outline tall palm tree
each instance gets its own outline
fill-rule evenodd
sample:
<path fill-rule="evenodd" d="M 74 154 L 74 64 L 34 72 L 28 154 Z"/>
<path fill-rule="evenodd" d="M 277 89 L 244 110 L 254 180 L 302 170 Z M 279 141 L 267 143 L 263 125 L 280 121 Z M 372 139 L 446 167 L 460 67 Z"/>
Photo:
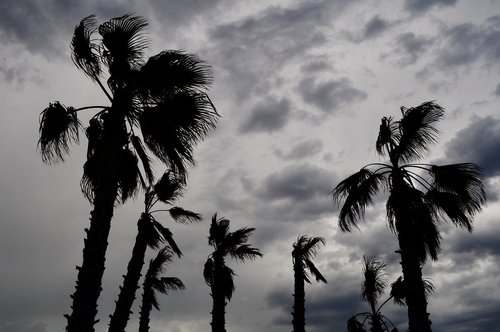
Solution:
<path fill-rule="evenodd" d="M 153 214 L 160 212 L 169 212 L 171 217 L 176 221 L 181 222 L 190 222 L 202 220 L 199 214 L 174 206 L 165 210 L 152 210 L 156 203 L 160 201 L 166 204 L 172 205 L 178 197 L 182 196 L 183 184 L 181 179 L 177 178 L 170 172 L 166 172 L 162 177 L 155 185 L 148 188 L 145 195 L 145 210 L 138 221 L 138 230 L 131 258 L 128 264 L 127 272 L 124 278 L 123 286 L 120 287 L 120 291 L 114 312 L 111 316 L 108 332 L 124 332 L 131 313 L 131 309 L 135 296 L 136 289 L 139 288 L 139 282 L 147 248 L 158 249 L 161 244 L 167 242 L 173 252 L 180 257 L 182 253 L 173 239 L 171 231 L 156 220 Z"/>
<path fill-rule="evenodd" d="M 321 237 L 309 237 L 302 234 L 293 245 L 292 255 L 292 259 L 294 274 L 294 303 L 292 315 L 293 317 L 292 323 L 294 332 L 305 332 L 305 282 L 311 283 L 308 271 L 315 277 L 316 281 L 327 283 L 327 281 L 314 264 L 312 260 L 316 255 L 320 245 L 325 245 L 325 239 Z"/>
<path fill-rule="evenodd" d="M 235 289 L 233 279 L 234 271 L 225 264 L 225 257 L 228 256 L 243 262 L 247 259 L 253 260 L 257 257 L 262 257 L 260 251 L 246 243 L 250 235 L 256 228 L 242 228 L 233 232 L 229 232 L 229 220 L 224 218 L 217 218 L 217 214 L 213 214 L 212 220 L 209 232 L 208 243 L 215 249 L 208 258 L 204 266 L 203 275 L 206 283 L 211 289 L 211 295 L 213 300 L 212 319 L 211 325 L 213 332 L 226 332 L 225 325 L 225 314 L 226 298 L 229 302 Z"/>
<path fill-rule="evenodd" d="M 384 315 L 381 312 L 382 307 L 394 297 L 392 295 L 379 306 L 377 307 L 378 301 L 381 295 L 383 295 L 388 284 L 385 271 L 386 264 L 372 256 L 369 257 L 363 256 L 364 263 L 363 270 L 364 279 L 361 285 L 362 290 L 361 295 L 362 299 L 370 305 L 371 312 L 363 312 L 350 317 L 347 324 L 347 328 L 348 332 L 361 332 L 365 331 L 364 324 L 368 321 L 371 327 L 370 332 L 397 332 L 397 329 L 393 323 Z"/>
<path fill-rule="evenodd" d="M 421 269 L 429 254 L 433 260 L 437 260 L 440 249 L 440 234 L 437 223 L 447 219 L 457 226 L 472 231 L 473 216 L 480 211 L 485 199 L 481 170 L 476 164 L 464 163 L 439 166 L 428 164 L 410 163 L 421 158 L 423 154 L 435 140 L 438 132 L 433 125 L 444 116 L 444 108 L 433 102 L 426 102 L 416 107 L 401 108 L 402 118 L 398 121 L 383 117 L 375 149 L 380 155 L 389 157 L 388 163 L 376 163 L 367 165 L 338 184 L 332 192 L 334 200 L 339 204 L 343 201 L 339 216 L 340 230 L 349 232 L 362 221 L 366 207 L 373 203 L 373 198 L 382 188 L 388 189 L 389 195 L 386 206 L 389 226 L 398 238 L 403 275 L 408 287 L 407 303 L 408 307 L 409 327 L 410 332 L 430 332 L 431 328 Z"/>
<path fill-rule="evenodd" d="M 52 103 L 41 113 L 39 147 L 43 160 L 48 163 L 62 162 L 72 142 L 78 142 L 81 126 L 76 113 L 93 109 L 98 111 L 91 119 L 86 130 L 88 141 L 87 156 L 81 186 L 83 192 L 93 205 L 83 251 L 83 265 L 79 267 L 71 315 L 65 315 L 68 320 L 67 331 L 72 332 L 80 331 L 85 332 L 94 331 L 97 303 L 101 290 L 101 281 L 104 270 L 108 236 L 115 204 L 124 202 L 136 192 L 139 182 L 146 183 L 138 168 L 138 159 L 142 164 L 142 168 L 149 183 L 153 183 L 153 173 L 144 143 L 151 152 L 177 174 L 185 178 L 187 165 L 194 163 L 193 154 L 194 145 L 201 140 L 214 128 L 218 115 L 205 91 L 212 81 L 209 67 L 194 56 L 178 51 L 164 51 L 144 61 L 143 56 L 148 44 L 145 34 L 147 23 L 144 18 L 128 14 L 108 21 L 98 26 L 94 15 L 86 17 L 76 26 L 71 45 L 73 62 L 92 80 L 97 83 L 110 102 L 108 106 L 67 107 L 58 102 Z M 107 78 L 107 87 L 101 82 Z M 96 31 L 101 39 L 96 39 Z"/>
<path fill-rule="evenodd" d="M 159 251 L 159 252 L 155 259 L 151 260 L 148 270 L 144 279 L 143 288 L 143 295 L 140 313 L 139 328 L 139 332 L 145 332 L 149 331 L 150 314 L 153 307 L 159 311 L 159 304 L 155 292 L 159 292 L 164 294 L 168 294 L 168 291 L 173 290 L 185 289 L 185 287 L 181 280 L 175 277 L 163 277 L 159 276 L 165 271 L 165 265 L 172 261 L 173 253 L 168 246 Z"/>

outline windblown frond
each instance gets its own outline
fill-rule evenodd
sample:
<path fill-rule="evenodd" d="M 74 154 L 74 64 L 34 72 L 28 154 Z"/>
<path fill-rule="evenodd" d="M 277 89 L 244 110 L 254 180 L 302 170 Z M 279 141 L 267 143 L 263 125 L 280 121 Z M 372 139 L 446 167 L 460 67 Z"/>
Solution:
<path fill-rule="evenodd" d="M 361 170 L 345 179 L 336 186 L 332 192 L 333 199 L 337 204 L 344 199 L 344 203 L 341 208 L 339 215 L 339 225 L 341 230 L 345 232 L 350 232 L 353 226 L 357 227 L 358 221 L 363 221 L 364 212 L 367 206 L 373 203 L 372 197 L 379 191 L 381 185 L 385 183 L 386 179 L 383 173 L 379 173 L 373 172 L 366 168 L 361 169 Z"/>
<path fill-rule="evenodd" d="M 147 154 L 145 149 L 140 138 L 138 137 L 139 136 L 131 135 L 131 142 L 137 155 L 141 161 L 148 183 L 150 186 L 154 181 L 154 176 L 151 163 L 151 160 Z"/>
<path fill-rule="evenodd" d="M 69 144 L 73 141 L 79 143 L 79 135 L 80 123 L 78 119 L 74 108 L 65 106 L 56 101 L 42 111 L 40 117 L 39 138 L 38 145 L 43 161 L 47 163 L 57 163 L 64 160 L 64 156 L 69 152 Z"/>
<path fill-rule="evenodd" d="M 212 259 L 212 258 L 209 257 L 205 263 L 204 265 L 203 276 L 205 281 L 208 286 L 212 287 L 214 279 L 213 271 L 214 269 L 214 263 Z"/>
<path fill-rule="evenodd" d="M 160 179 L 154 186 L 154 191 L 158 199 L 162 202 L 168 204 L 173 204 L 178 198 L 182 196 L 182 192 L 184 188 L 184 184 L 182 180 L 177 177 L 171 172 L 167 170 Z"/>
<path fill-rule="evenodd" d="M 209 236 L 208 241 L 210 245 L 217 249 L 227 236 L 229 232 L 229 220 L 223 217 L 219 218 L 218 219 L 217 214 L 213 214 L 211 225 L 209 231 Z"/>
<path fill-rule="evenodd" d="M 356 317 L 354 316 L 353 316 L 349 318 L 347 322 L 347 332 L 367 332 L 364 328 L 362 323 L 358 321 Z"/>
<path fill-rule="evenodd" d="M 154 219 L 153 218 L 152 223 L 154 226 L 156 231 L 161 235 L 162 239 L 162 243 L 167 242 L 171 250 L 180 257 L 182 256 L 182 253 L 175 241 L 174 241 L 172 232 L 161 224 Z"/>
<path fill-rule="evenodd" d="M 241 261 L 244 261 L 248 259 L 251 260 L 255 259 L 257 257 L 262 257 L 262 253 L 256 248 L 249 246 L 251 245 L 245 244 L 241 244 L 243 245 L 238 246 L 233 250 L 229 251 L 229 255 L 233 258 L 237 259 Z"/>
<path fill-rule="evenodd" d="M 417 159 L 422 157 L 422 153 L 428 151 L 429 144 L 434 143 L 439 132 L 434 126 L 435 122 L 439 121 L 444 115 L 444 108 L 431 101 L 409 109 L 402 107 L 401 109 L 403 116 L 399 123 L 399 128 L 401 135 L 397 149 L 397 153 L 400 160 L 406 162 Z"/>
<path fill-rule="evenodd" d="M 173 207 L 169 209 L 170 216 L 171 216 L 174 221 L 181 223 L 187 223 L 196 222 L 202 220 L 202 216 L 200 214 L 190 211 L 184 209 L 180 207 Z"/>
<path fill-rule="evenodd" d="M 384 147 L 388 145 L 395 144 L 395 141 L 398 137 L 397 127 L 392 121 L 392 117 L 386 118 L 388 117 L 383 117 L 381 121 L 381 126 L 380 124 L 379 132 L 376 143 L 376 151 L 381 155 L 385 155 L 387 151 L 384 151 Z"/>
<path fill-rule="evenodd" d="M 222 281 L 222 285 L 224 285 L 225 297 L 230 301 L 235 290 L 234 280 L 235 272 L 230 268 L 224 265 L 222 268 L 221 275 Z"/>
<path fill-rule="evenodd" d="M 310 272 L 315 278 L 317 282 L 322 281 L 320 282 L 327 283 L 327 281 L 326 279 L 316 267 L 312 261 L 308 259 L 305 259 L 304 262 L 306 266 Z"/>
<path fill-rule="evenodd" d="M 386 264 L 379 260 L 373 256 L 363 256 L 364 264 L 363 271 L 364 279 L 362 283 L 362 291 L 361 296 L 363 300 L 371 304 L 376 305 L 379 297 L 383 294 L 387 285 L 386 273 L 385 272 Z"/>
<path fill-rule="evenodd" d="M 391 284 L 391 290 L 390 294 L 393 299 L 394 303 L 402 306 L 406 306 L 406 298 L 408 294 L 408 287 L 403 277 L 401 275 L 395 282 Z M 423 283 L 425 299 L 430 294 L 435 292 L 435 288 L 433 284 L 430 279 L 423 279 L 422 281 Z"/>
<path fill-rule="evenodd" d="M 171 50 L 165 51 L 149 58 L 145 65 L 141 67 L 138 77 L 137 87 L 143 100 L 159 100 L 166 94 L 170 94 L 175 91 L 182 90 L 189 90 L 197 88 L 206 88 L 212 81 L 212 75 L 210 67 L 194 55 L 186 54 L 180 51 Z"/>
<path fill-rule="evenodd" d="M 82 19 L 80 23 L 75 28 L 75 29 L 71 44 L 72 55 L 72 59 L 75 65 L 83 71 L 86 75 L 95 80 L 101 74 L 100 61 L 100 56 L 98 53 L 98 46 L 92 42 L 92 34 L 97 30 L 97 21 L 94 14 Z"/>
<path fill-rule="evenodd" d="M 317 281 L 321 281 L 327 283 L 326 279 L 324 277 L 316 267 L 313 263 L 312 260 L 316 255 L 320 245 L 325 245 L 326 241 L 323 237 L 310 237 L 303 235 L 298 237 L 297 241 L 293 245 L 292 256 L 294 264 L 299 263 L 299 266 L 305 266 L 315 278 Z M 303 274 L 305 282 L 310 283 L 309 274 L 304 269 Z"/>
<path fill-rule="evenodd" d="M 153 107 L 145 107 L 139 118 L 139 122 L 145 143 L 149 148 L 157 157 L 168 165 L 176 174 L 185 175 L 187 164 L 194 165 L 193 152 L 194 145 L 203 139 L 215 126 L 218 115 L 212 103 L 206 94 L 189 91 L 180 91 L 174 94 L 167 95 Z"/>

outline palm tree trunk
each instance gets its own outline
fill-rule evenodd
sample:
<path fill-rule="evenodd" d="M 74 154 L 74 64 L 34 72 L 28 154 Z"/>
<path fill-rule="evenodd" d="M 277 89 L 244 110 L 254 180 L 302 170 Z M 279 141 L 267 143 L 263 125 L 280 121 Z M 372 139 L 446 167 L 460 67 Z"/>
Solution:
<path fill-rule="evenodd" d="M 108 332 L 123 332 L 125 329 L 129 319 L 132 305 L 136 297 L 135 296 L 136 291 L 139 287 L 139 280 L 141 275 L 141 271 L 144 264 L 145 253 L 147 249 L 147 244 L 145 230 L 145 224 L 149 221 L 141 216 L 137 224 L 138 226 L 138 234 L 137 234 L 131 258 L 128 264 L 127 273 L 124 277 L 123 285 L 120 289 L 120 291 L 114 312 L 111 318 Z"/>
<path fill-rule="evenodd" d="M 139 324 L 139 332 L 148 332 L 149 330 L 150 315 L 152 308 L 153 299 L 152 298 L 153 294 L 152 292 L 148 292 L 147 293 L 146 288 L 151 287 L 151 285 L 148 285 L 145 281 L 144 288 L 144 293 L 141 306 Z"/>
<path fill-rule="evenodd" d="M 226 308 L 225 294 L 223 280 L 223 270 L 224 262 L 223 258 L 218 255 L 213 255 L 214 263 L 214 281 L 212 289 L 213 306 L 211 314 L 212 314 L 212 320 L 211 324 L 212 328 L 212 332 L 226 332 L 225 325 L 225 306 Z"/>
<path fill-rule="evenodd" d="M 304 278 L 304 267 L 301 260 L 298 259 L 294 261 L 294 295 L 293 293 L 294 301 L 293 311 L 292 314 L 293 318 L 292 322 L 293 328 L 293 332 L 305 332 L 305 301 Z"/>
<path fill-rule="evenodd" d="M 399 240 L 401 251 L 401 262 L 403 275 L 407 289 L 406 303 L 408 308 L 409 328 L 408 332 L 431 332 L 431 322 L 429 318 L 430 315 L 427 311 L 427 301 L 425 295 L 425 290 L 422 275 L 421 266 L 417 255 L 414 254 L 411 248 L 407 245 L 408 241 L 405 241 L 405 234 L 400 233 Z"/>
<path fill-rule="evenodd" d="M 101 290 L 102 278 L 105 267 L 105 256 L 108 244 L 108 237 L 113 214 L 114 204 L 117 194 L 117 184 L 110 181 L 106 181 L 96 191 L 94 201 L 94 208 L 91 213 L 90 224 L 90 228 L 85 230 L 88 238 L 84 239 L 83 262 L 81 267 L 77 267 L 78 273 L 75 292 L 71 297 L 73 301 L 71 316 L 66 314 L 67 324 L 66 331 L 71 332 L 94 332 L 94 325 L 99 321 L 95 319 L 97 312 L 97 303 Z"/>

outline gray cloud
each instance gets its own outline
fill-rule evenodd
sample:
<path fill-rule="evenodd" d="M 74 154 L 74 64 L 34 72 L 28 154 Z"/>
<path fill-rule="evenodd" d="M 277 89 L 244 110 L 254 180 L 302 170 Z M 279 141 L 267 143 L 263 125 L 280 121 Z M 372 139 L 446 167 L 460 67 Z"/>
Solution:
<path fill-rule="evenodd" d="M 345 33 L 348 39 L 351 41 L 358 43 L 381 36 L 384 32 L 391 28 L 394 24 L 394 22 L 391 22 L 383 18 L 379 15 L 375 15 L 368 20 L 365 24 L 360 32 L 356 33 L 347 32 Z"/>
<path fill-rule="evenodd" d="M 398 64 L 402 66 L 413 64 L 424 54 L 429 50 L 433 43 L 432 39 L 428 37 L 420 36 L 415 35 L 412 31 L 398 35 L 396 38 L 396 48 L 395 53 L 401 55 L 401 57 L 398 61 Z"/>
<path fill-rule="evenodd" d="M 458 132 L 455 138 L 445 145 L 445 154 L 447 159 L 453 162 L 472 162 L 477 164 L 483 168 L 486 176 L 495 176 L 500 175 L 500 154 L 495 152 L 500 150 L 500 119 L 488 116 L 483 118 L 476 117 L 468 127 Z"/>
<path fill-rule="evenodd" d="M 22 322 L 18 323 L 12 323 L 2 324 L 0 327 L 0 331 L 3 332 L 48 332 L 49 330 L 46 323 L 41 322 Z"/>
<path fill-rule="evenodd" d="M 274 151 L 275 155 L 284 160 L 288 160 L 301 159 L 313 156 L 317 154 L 322 151 L 323 145 L 322 141 L 317 139 L 308 139 L 301 141 L 291 147 L 288 152 L 284 152 L 279 148 L 275 148 Z"/>
<path fill-rule="evenodd" d="M 241 125 L 239 129 L 241 133 L 256 132 L 273 132 L 282 129 L 286 124 L 288 120 L 290 112 L 290 104 L 288 99 L 277 100 L 269 97 L 268 99 L 257 103 L 250 113 L 250 114 Z"/>
<path fill-rule="evenodd" d="M 500 97 L 500 84 L 499 82 L 496 86 L 494 93 L 494 94 L 496 97 Z"/>
<path fill-rule="evenodd" d="M 404 5 L 405 9 L 413 13 L 419 14 L 427 11 L 434 7 L 454 6 L 456 4 L 456 0 L 406 0 Z"/>
<path fill-rule="evenodd" d="M 329 113 L 335 113 L 338 109 L 347 104 L 364 100 L 368 97 L 366 93 L 352 86 L 350 82 L 347 78 L 341 78 L 337 80 L 331 80 L 324 82 L 317 82 L 311 78 L 305 78 L 298 84 L 298 89 L 304 100 L 305 101 L 318 107 L 323 111 Z"/>

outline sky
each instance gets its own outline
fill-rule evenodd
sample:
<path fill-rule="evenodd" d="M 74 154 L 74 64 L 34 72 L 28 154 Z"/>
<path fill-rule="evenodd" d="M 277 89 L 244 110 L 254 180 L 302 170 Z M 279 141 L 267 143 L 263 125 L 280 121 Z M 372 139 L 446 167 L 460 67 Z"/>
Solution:
<path fill-rule="evenodd" d="M 130 12 L 148 19 L 149 56 L 170 48 L 195 54 L 212 66 L 214 81 L 208 93 L 221 116 L 216 129 L 195 149 L 196 166 L 190 168 L 187 189 L 177 205 L 203 214 L 204 220 L 196 224 L 178 225 L 164 215 L 156 217 L 171 230 L 184 255 L 170 264 L 165 275 L 180 277 L 187 289 L 159 297 L 161 311 L 152 313 L 151 332 L 199 332 L 209 330 L 211 299 L 201 273 L 210 250 L 207 240 L 210 217 L 215 213 L 231 220 L 231 228 L 256 227 L 248 242 L 262 251 L 263 258 L 243 264 L 228 260 L 228 265 L 236 271 L 236 291 L 226 310 L 227 330 L 240 332 L 265 331 L 282 332 L 291 330 L 293 277 L 290 252 L 298 235 L 321 236 L 327 240 L 314 261 L 329 283 L 306 285 L 306 323 L 309 332 L 342 331 L 350 315 L 369 309 L 360 299 L 363 255 L 376 255 L 386 262 L 389 282 L 401 275 L 395 235 L 390 232 L 385 219 L 384 194 L 377 197 L 375 205 L 366 212 L 365 223 L 351 233 L 341 233 L 337 224 L 338 208 L 328 195 L 338 182 L 370 162 L 383 162 L 374 149 L 381 117 L 400 117 L 400 106 L 411 107 L 432 100 L 445 108 L 445 117 L 438 125 L 441 136 L 422 161 L 442 164 L 473 161 L 484 169 L 488 202 L 474 221 L 473 234 L 441 222 L 442 250 L 438 262 L 428 262 L 422 272 L 437 288 L 428 300 L 434 331 L 500 331 L 499 305 L 500 295 L 500 136 L 500 2 L 492 0 L 406 0 L 402 1 L 288 0 L 191 0 L 151 1 L 0 0 L 0 332 L 43 332 L 64 330 L 76 278 L 75 266 L 81 264 L 84 232 L 89 223 L 90 206 L 79 189 L 86 148 L 85 136 L 61 165 L 45 165 L 37 150 L 39 113 L 56 99 L 67 106 L 106 105 L 106 97 L 71 61 L 69 45 L 75 25 L 84 17 L 96 13 L 99 23 Z M 116 208 L 112 223 L 96 331 L 105 331 L 130 257 L 144 198 L 141 193 L 134 199 Z M 390 303 L 383 312 L 405 331 L 406 310 Z M 138 307 L 136 303 L 128 331 L 138 330 Z M 161 175 L 165 168 L 157 161 L 156 174 Z M 84 124 L 92 114 L 81 114 Z"/>

